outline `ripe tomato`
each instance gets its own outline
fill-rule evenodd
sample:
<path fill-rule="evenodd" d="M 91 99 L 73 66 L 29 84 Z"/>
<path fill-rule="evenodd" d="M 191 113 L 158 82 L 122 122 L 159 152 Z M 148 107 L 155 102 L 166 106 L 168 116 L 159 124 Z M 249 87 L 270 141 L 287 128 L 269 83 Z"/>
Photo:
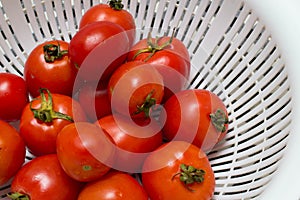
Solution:
<path fill-rule="evenodd" d="M 86 121 L 86 116 L 79 103 L 72 98 L 68 96 L 59 94 L 51 94 L 48 90 L 42 89 L 41 94 L 38 98 L 32 100 L 24 109 L 20 122 L 20 134 L 24 140 L 27 146 L 31 153 L 37 156 L 48 154 L 56 152 L 56 138 L 59 131 L 66 125 L 71 123 L 75 120 L 76 121 Z M 47 91 L 46 94 L 43 92 Z"/>
<path fill-rule="evenodd" d="M 124 6 L 120 0 L 109 0 L 109 5 L 105 4 L 99 4 L 92 7 L 88 10 L 85 12 L 80 21 L 79 29 L 80 29 L 86 25 L 92 23 L 96 21 L 109 21 L 117 24 L 121 26 L 126 32 L 128 36 L 130 43 L 130 45 L 132 45 L 135 39 L 136 29 L 135 21 L 131 13 L 126 10 L 123 9 Z"/>
<path fill-rule="evenodd" d="M 98 179 L 109 171 L 111 166 L 114 159 L 115 146 L 112 140 L 109 136 L 104 133 L 100 127 L 94 124 L 86 122 L 76 122 L 78 123 L 73 123 L 66 126 L 60 131 L 57 137 L 57 154 L 60 162 L 65 172 L 71 177 L 76 180 L 84 182 L 92 181 Z"/>
<path fill-rule="evenodd" d="M 38 157 L 37 157 L 27 163 L 21 168 L 13 179 L 11 186 L 11 190 L 10 199 L 22 199 L 39 200 L 43 199 L 52 200 L 77 200 L 79 192 L 83 185 L 80 183 L 74 180 L 66 174 L 61 167 L 56 154 L 50 154 Z"/>
<path fill-rule="evenodd" d="M 155 64 L 156 69 L 162 74 L 164 82 L 165 88 L 165 93 L 164 97 L 163 102 L 167 99 L 174 93 L 178 92 L 185 89 L 190 73 L 190 60 L 189 53 L 185 45 L 178 39 L 174 37 L 174 32 L 172 36 L 164 36 L 158 39 L 156 38 L 152 38 L 150 32 L 147 39 L 143 39 L 136 43 L 131 49 L 128 54 L 128 60 L 140 60 L 151 64 Z"/>
<path fill-rule="evenodd" d="M 161 102 L 163 96 L 164 88 L 162 77 L 152 64 L 146 64 L 141 61 L 134 61 L 125 63 L 118 68 L 112 75 L 108 84 L 108 89 L 109 97 L 111 101 L 112 110 L 122 114 L 126 116 L 135 118 L 142 117 L 149 117 L 151 107 Z"/>
<path fill-rule="evenodd" d="M 114 115 L 109 115 L 100 119 L 96 123 L 103 129 L 112 137 L 117 147 L 114 165 L 114 169 L 127 172 L 133 173 L 137 173 L 141 172 L 141 168 L 145 158 L 148 154 L 157 148 L 162 144 L 162 135 L 160 127 L 156 121 L 152 120 L 153 123 L 149 123 L 144 121 L 145 120 L 140 120 L 138 124 L 130 119 L 121 115 L 116 114 Z"/>
<path fill-rule="evenodd" d="M 6 122 L 1 120 L 0 121 L 0 186 L 1 186 L 9 181 L 8 180 L 14 176 L 21 167 L 25 161 L 25 144 L 18 132 L 15 128 Z"/>
<path fill-rule="evenodd" d="M 0 73 L 0 111 L 1 109 L 0 116 L 0 120 L 9 121 L 16 121 L 20 119 L 23 110 L 26 105 L 29 101 L 28 93 L 26 84 L 23 78 L 17 75 L 8 73 Z"/>
<path fill-rule="evenodd" d="M 116 171 L 111 171 L 103 177 L 98 180 L 89 183 L 83 188 L 78 197 L 78 200 L 90 200 L 94 199 L 109 200 L 148 200 L 148 195 L 140 184 L 133 177 L 128 174 Z"/>
<path fill-rule="evenodd" d="M 213 194 L 215 186 L 215 182 L 214 173 L 211 167 L 208 159 L 205 153 L 200 149 L 194 145 L 183 141 L 174 141 L 164 144 L 155 151 L 150 154 L 146 159 L 143 167 L 142 180 L 143 185 L 151 200 L 161 200 L 165 199 L 180 200 L 186 199 L 193 200 L 210 200 Z"/>
<path fill-rule="evenodd" d="M 171 97 L 164 105 L 164 110 L 160 116 L 160 121 L 164 124 L 163 129 L 163 133 L 167 140 L 182 140 L 190 142 L 201 148 L 206 152 L 212 149 L 215 145 L 217 143 L 224 138 L 228 128 L 228 114 L 225 106 L 219 97 L 210 91 L 201 89 L 192 89 L 179 92 Z"/>
<path fill-rule="evenodd" d="M 79 89 L 78 100 L 83 109 L 88 117 L 93 122 L 100 118 L 111 114 L 111 107 L 110 100 L 109 100 L 107 88 L 100 84 L 92 83 L 86 83 Z"/>
<path fill-rule="evenodd" d="M 36 46 L 29 55 L 25 63 L 24 70 L 24 78 L 28 87 L 29 93 L 34 97 L 39 96 L 39 88 L 47 88 L 50 92 L 55 93 L 62 94 L 70 96 L 72 95 L 74 82 L 78 70 L 72 66 L 70 62 L 68 53 L 69 43 L 61 40 L 57 40 L 53 41 L 47 41 L 43 43 Z"/>
<path fill-rule="evenodd" d="M 72 63 L 79 68 L 78 76 L 83 79 L 89 81 L 107 81 L 112 73 L 126 58 L 127 53 L 129 49 L 129 43 L 128 38 L 123 28 L 119 25 L 112 22 L 104 21 L 99 21 L 87 25 L 78 31 L 70 41 L 69 52 L 70 58 Z"/>

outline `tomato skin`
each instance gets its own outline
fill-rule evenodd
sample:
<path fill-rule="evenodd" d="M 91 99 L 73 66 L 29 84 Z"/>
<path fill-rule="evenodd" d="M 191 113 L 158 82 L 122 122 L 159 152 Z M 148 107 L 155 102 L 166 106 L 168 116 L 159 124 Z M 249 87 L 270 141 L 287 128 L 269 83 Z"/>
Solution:
<path fill-rule="evenodd" d="M 116 152 L 114 165 L 114 169 L 127 172 L 134 173 L 139 173 L 145 158 L 148 154 L 157 148 L 162 144 L 162 133 L 158 124 L 154 119 L 153 123 L 149 124 L 143 121 L 138 122 L 138 124 L 130 119 L 121 115 L 115 114 L 113 115 L 109 115 L 99 119 L 96 123 L 110 135 L 113 139 L 117 147 Z"/>
<path fill-rule="evenodd" d="M 96 21 L 109 21 L 117 24 L 121 26 L 125 30 L 127 34 L 129 39 L 130 45 L 132 45 L 134 41 L 136 32 L 135 33 L 136 28 L 135 21 L 131 13 L 123 9 L 119 10 L 116 10 L 110 7 L 109 5 L 105 4 L 97 4 L 85 12 L 80 21 L 79 29 L 81 29 L 86 25 L 92 23 Z"/>
<path fill-rule="evenodd" d="M 15 128 L 8 123 L 4 121 L 0 120 L 0 186 L 1 186 L 8 182 L 10 178 L 12 178 L 17 172 L 21 167 L 25 161 L 25 155 L 26 153 L 25 144 L 18 132 Z"/>
<path fill-rule="evenodd" d="M 23 110 L 26 105 L 29 101 L 29 99 L 27 87 L 24 79 L 21 77 L 17 75 L 8 73 L 0 73 L 0 111 L 1 109 L 0 116 L 0 120 L 8 121 L 16 121 L 20 119 Z"/>
<path fill-rule="evenodd" d="M 35 118 L 33 113 L 30 107 L 37 109 L 41 107 L 41 95 L 38 98 L 27 104 L 23 111 L 22 116 L 20 122 L 20 134 L 24 140 L 30 152 L 35 156 L 39 156 L 47 154 L 56 153 L 56 139 L 57 135 L 62 128 L 73 122 L 63 119 L 55 119 L 51 122 L 44 122 L 40 120 Z M 85 114 L 78 101 L 76 101 L 72 98 L 68 96 L 59 94 L 52 94 L 53 104 L 53 110 L 59 112 L 63 113 L 71 117 L 76 121 L 86 121 L 87 119 Z M 48 99 L 48 94 L 46 94 L 46 98 Z"/>
<path fill-rule="evenodd" d="M 163 77 L 165 88 L 165 95 L 163 101 L 164 102 L 173 94 L 182 90 L 185 89 L 188 80 L 190 75 L 190 66 L 191 68 L 189 53 L 185 45 L 177 38 L 173 37 L 171 44 L 165 47 L 161 50 L 156 51 L 149 59 L 151 52 L 145 52 L 135 55 L 141 50 L 149 48 L 148 46 L 149 40 L 155 45 L 155 38 L 149 38 L 143 39 L 137 42 L 131 49 L 128 54 L 127 60 L 131 61 L 134 60 L 140 60 L 150 64 L 154 64 L 157 69 Z M 164 36 L 159 38 L 157 46 L 161 46 L 166 43 L 170 40 L 170 36 Z"/>
<path fill-rule="evenodd" d="M 112 140 L 109 136 L 104 133 L 100 127 L 94 124 L 86 122 L 76 122 L 68 125 L 62 129 L 59 133 L 57 137 L 57 152 L 58 158 L 64 170 L 69 176 L 78 181 L 85 182 L 93 181 L 101 177 L 109 171 L 112 165 L 114 159 L 115 147 Z"/>
<path fill-rule="evenodd" d="M 79 68 L 78 76 L 84 80 L 91 81 L 107 81 L 114 70 L 121 64 L 125 61 L 129 47 L 129 43 L 128 38 L 123 28 L 119 25 L 112 22 L 106 21 L 100 21 L 88 24 L 78 31 L 70 41 L 69 51 L 70 59 L 73 64 Z"/>
<path fill-rule="evenodd" d="M 108 91 L 109 97 L 111 102 L 112 110 L 123 115 L 134 118 L 147 118 L 149 113 L 146 109 L 144 112 L 138 112 L 138 106 L 142 106 L 145 101 L 149 95 L 154 99 L 156 104 L 160 104 L 163 97 L 164 91 L 163 79 L 154 66 L 150 64 L 146 64 L 141 61 L 134 61 L 125 63 L 118 68 L 112 75 L 109 81 L 108 86 Z"/>
<path fill-rule="evenodd" d="M 79 192 L 83 185 L 69 177 L 63 170 L 61 167 L 56 154 L 50 154 L 38 157 L 37 157 L 25 164 L 16 175 L 13 179 L 11 186 L 11 192 L 17 192 L 28 195 L 31 200 L 39 200 L 43 199 L 52 200 L 76 200 Z"/>
<path fill-rule="evenodd" d="M 212 123 L 210 116 L 210 114 L 215 113 L 218 109 L 223 111 L 228 119 L 228 114 L 225 106 L 219 97 L 210 91 L 202 89 L 191 89 L 189 90 L 185 90 L 177 93 L 170 98 L 168 100 L 164 105 L 164 112 L 162 112 L 160 117 L 160 121 L 164 122 L 163 129 L 163 133 L 167 140 L 182 140 L 190 142 L 201 148 L 206 152 L 210 151 L 215 145 L 224 138 L 228 129 L 228 122 L 224 123 L 224 131 L 219 131 Z"/>
<path fill-rule="evenodd" d="M 111 171 L 98 180 L 89 183 L 83 188 L 78 197 L 78 200 L 89 200 L 93 199 L 110 200 L 148 200 L 148 195 L 140 184 L 131 176 L 129 174 L 116 171 Z"/>
<path fill-rule="evenodd" d="M 39 88 L 47 88 L 52 93 L 57 93 L 65 95 L 72 96 L 74 83 L 78 70 L 71 65 L 69 58 L 69 54 L 64 55 L 62 58 L 58 59 L 53 62 L 49 63 L 45 61 L 43 47 L 50 44 L 57 45 L 59 44 L 61 51 L 68 50 L 69 46 L 68 42 L 60 40 L 53 40 L 44 42 L 38 45 L 32 50 L 27 59 L 24 66 L 24 78 L 28 87 L 29 92 L 32 97 L 37 97 L 39 94 Z"/>
<path fill-rule="evenodd" d="M 111 114 L 111 107 L 110 100 L 109 100 L 107 88 L 103 86 L 100 84 L 96 87 L 97 83 L 86 83 L 79 89 L 78 100 L 81 106 L 84 110 L 90 121 L 94 122 L 95 121 L 103 117 Z"/>
<path fill-rule="evenodd" d="M 194 145 L 183 141 L 172 141 L 164 144 L 155 151 L 150 154 L 146 159 L 143 167 L 142 180 L 143 185 L 151 200 L 162 200 L 166 199 L 179 200 L 185 199 L 194 200 L 210 200 L 213 194 L 215 186 L 215 180 L 214 173 L 211 167 L 208 159 L 205 153 L 200 149 Z M 176 174 L 180 171 L 180 164 L 185 164 L 205 171 L 204 181 L 200 183 L 195 182 L 189 185 L 184 185 Z"/>

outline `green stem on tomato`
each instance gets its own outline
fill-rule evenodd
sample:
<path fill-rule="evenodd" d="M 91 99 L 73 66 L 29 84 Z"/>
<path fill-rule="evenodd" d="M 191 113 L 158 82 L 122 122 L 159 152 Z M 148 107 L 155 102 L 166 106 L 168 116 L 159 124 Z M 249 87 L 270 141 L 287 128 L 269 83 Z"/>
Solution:
<path fill-rule="evenodd" d="M 215 128 L 220 132 L 225 132 L 226 130 L 226 126 L 228 123 L 228 118 L 223 110 L 219 109 L 217 109 L 215 113 L 211 113 L 210 115 L 211 121 Z"/>
<path fill-rule="evenodd" d="M 58 43 L 57 45 L 53 44 L 47 44 L 43 46 L 44 56 L 44 58 L 47 63 L 51 63 L 62 58 L 64 55 L 68 54 L 68 50 L 61 50 L 59 42 Z"/>
<path fill-rule="evenodd" d="M 53 121 L 53 119 L 62 119 L 67 120 L 71 122 L 73 122 L 73 121 L 72 117 L 62 113 L 54 111 L 53 108 L 53 103 L 52 96 L 49 90 L 44 88 L 41 88 L 40 91 L 41 103 L 41 107 L 37 109 L 33 109 L 32 106 L 32 100 L 30 103 L 30 108 L 33 113 L 35 118 L 47 123 Z M 44 91 L 46 91 L 48 95 L 48 100 L 46 97 Z M 32 99 L 35 100 L 37 99 Z"/>
<path fill-rule="evenodd" d="M 122 10 L 124 6 L 122 3 L 122 0 L 109 0 L 108 3 L 110 7 L 114 10 Z"/>
<path fill-rule="evenodd" d="M 11 193 L 7 194 L 7 197 L 13 200 L 30 200 L 30 197 L 28 195 L 22 194 L 18 192 L 13 192 L 15 193 Z"/>
<path fill-rule="evenodd" d="M 164 49 L 170 45 L 171 45 L 172 42 L 175 35 L 176 29 L 177 28 L 174 28 L 172 34 L 172 35 L 168 41 L 160 45 L 158 44 L 159 38 L 156 37 L 153 43 L 153 39 L 151 35 L 151 32 L 148 33 L 147 42 L 148 47 L 141 49 L 133 56 L 132 60 L 133 60 L 139 55 L 143 53 L 150 53 L 144 61 L 146 62 L 147 61 L 158 51 L 160 51 Z"/>
<path fill-rule="evenodd" d="M 156 99 L 154 98 L 153 97 L 154 90 L 152 90 L 147 96 L 145 99 L 144 103 L 142 105 L 138 105 L 137 107 L 137 111 L 132 114 L 136 115 L 140 113 L 144 112 L 146 117 L 148 118 L 150 115 L 150 108 L 154 105 L 156 104 Z"/>
<path fill-rule="evenodd" d="M 204 170 L 195 168 L 195 167 L 183 164 L 181 164 L 180 167 L 180 172 L 177 173 L 173 175 L 172 179 L 173 181 L 176 176 L 180 176 L 179 177 L 180 180 L 189 191 L 195 191 L 188 186 L 191 184 L 196 183 L 200 183 L 204 181 L 205 170 L 204 172 Z"/>

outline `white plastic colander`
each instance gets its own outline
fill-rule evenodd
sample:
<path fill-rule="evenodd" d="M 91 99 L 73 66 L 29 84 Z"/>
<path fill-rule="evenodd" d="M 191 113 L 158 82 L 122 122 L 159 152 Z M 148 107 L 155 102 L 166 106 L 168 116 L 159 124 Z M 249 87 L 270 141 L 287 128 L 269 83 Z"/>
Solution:
<path fill-rule="evenodd" d="M 269 29 L 246 1 L 238 0 L 123 0 L 124 8 L 130 11 L 136 20 L 137 32 L 136 40 L 147 37 L 148 31 L 152 29 L 152 35 L 171 35 L 173 27 L 178 27 L 177 38 L 183 41 L 190 53 L 192 66 L 189 87 L 209 89 L 219 96 L 224 101 L 229 113 L 229 131 L 224 141 L 217 145 L 209 154 L 210 161 L 215 173 L 216 181 L 216 187 L 213 199 L 221 200 L 226 199 L 232 200 L 239 199 L 258 199 L 267 187 L 277 169 L 286 149 L 291 131 L 293 97 L 291 90 L 291 83 L 285 60 L 282 56 L 281 49 L 273 37 Z M 37 44 L 46 40 L 57 39 L 69 41 L 76 32 L 81 18 L 84 12 L 93 5 L 107 2 L 99 0 L 0 0 L 0 70 L 22 75 L 24 64 L 28 55 Z M 0 196 L 9 191 L 9 185 L 0 188 Z"/>

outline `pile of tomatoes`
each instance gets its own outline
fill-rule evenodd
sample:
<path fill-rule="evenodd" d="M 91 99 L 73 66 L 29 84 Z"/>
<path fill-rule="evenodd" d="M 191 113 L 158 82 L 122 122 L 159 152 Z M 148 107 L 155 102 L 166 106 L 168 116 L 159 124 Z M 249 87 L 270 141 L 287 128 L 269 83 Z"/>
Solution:
<path fill-rule="evenodd" d="M 190 73 L 190 58 L 187 48 L 175 35 L 176 29 L 171 36 L 153 37 L 149 31 L 148 37 L 135 42 L 136 30 L 134 18 L 128 11 L 124 10 L 121 0 L 112 0 L 107 4 L 99 4 L 92 7 L 82 16 L 78 31 L 69 42 L 58 40 L 47 41 L 36 46 L 29 55 L 24 66 L 23 77 L 8 73 L 0 73 L 0 185 L 11 183 L 8 197 L 15 200 L 20 199 L 40 200 L 45 199 L 65 200 L 116 199 L 156 199 L 210 199 L 214 193 L 215 181 L 214 174 L 206 154 L 219 142 L 223 139 L 228 129 L 228 114 L 224 105 L 220 98 L 209 90 L 201 89 L 186 89 Z M 35 157 L 25 163 L 26 149 Z"/>

